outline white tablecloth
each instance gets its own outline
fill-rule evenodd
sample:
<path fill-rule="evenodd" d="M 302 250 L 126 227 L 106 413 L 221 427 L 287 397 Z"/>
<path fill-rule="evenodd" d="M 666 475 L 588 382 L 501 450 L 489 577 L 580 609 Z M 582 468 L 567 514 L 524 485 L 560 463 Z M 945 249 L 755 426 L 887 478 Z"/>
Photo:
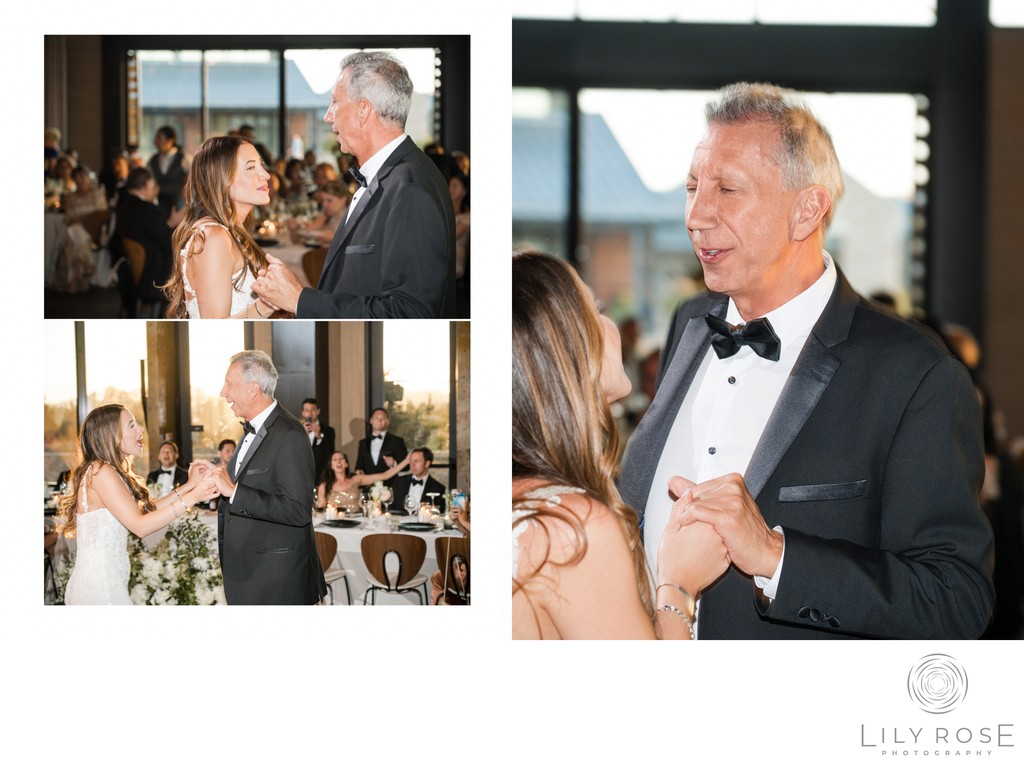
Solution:
<path fill-rule="evenodd" d="M 286 244 L 282 244 L 271 247 L 265 248 L 265 252 L 283 261 L 296 275 L 302 287 L 314 287 L 310 283 L 306 276 L 303 268 L 302 259 L 304 253 L 313 248 L 301 244 L 297 245 Z"/>
<path fill-rule="evenodd" d="M 367 578 L 368 571 L 363 561 L 361 550 L 361 539 L 370 534 L 386 533 L 390 531 L 386 523 L 380 521 L 377 529 L 345 528 L 326 526 L 314 521 L 315 530 L 330 534 L 338 540 L 338 549 L 336 563 L 342 567 L 354 571 L 355 575 L 348 578 L 354 604 L 361 604 L 364 593 L 368 587 Z M 434 542 L 443 535 L 458 537 L 464 536 L 457 530 L 446 530 L 440 533 L 430 532 L 409 532 L 403 531 L 399 533 L 414 535 L 424 540 L 427 546 L 426 557 L 419 573 L 427 577 L 426 590 L 428 600 L 430 593 L 429 579 L 438 569 Z M 376 594 L 376 604 L 408 604 L 419 605 L 420 601 L 414 593 L 399 594 L 388 594 L 379 590 Z M 338 581 L 333 586 L 334 604 L 345 605 L 344 582 Z M 423 591 L 422 585 L 419 590 L 422 597 Z"/>

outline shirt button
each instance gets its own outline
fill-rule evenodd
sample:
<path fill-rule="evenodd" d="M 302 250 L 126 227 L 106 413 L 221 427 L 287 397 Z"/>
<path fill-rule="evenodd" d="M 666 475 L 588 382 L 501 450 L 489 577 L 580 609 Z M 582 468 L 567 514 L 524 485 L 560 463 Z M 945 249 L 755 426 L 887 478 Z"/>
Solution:
<path fill-rule="evenodd" d="M 737 379 L 733 376 L 729 376 L 728 379 L 728 383 L 731 384 L 735 384 Z"/>
<path fill-rule="evenodd" d="M 708 453 L 712 455 L 716 454 L 716 448 L 712 446 L 713 447 L 709 447 L 708 452 Z"/>

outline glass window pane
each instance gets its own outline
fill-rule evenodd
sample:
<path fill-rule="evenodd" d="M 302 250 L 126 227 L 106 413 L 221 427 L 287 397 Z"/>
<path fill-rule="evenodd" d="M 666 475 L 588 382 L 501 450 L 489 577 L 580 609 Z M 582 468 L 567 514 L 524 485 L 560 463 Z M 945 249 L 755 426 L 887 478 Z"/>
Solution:
<path fill-rule="evenodd" d="M 202 98 L 201 51 L 176 51 L 140 50 L 137 54 L 138 80 L 138 131 L 139 156 L 146 161 L 156 152 L 153 142 L 156 130 L 161 126 L 169 125 L 175 129 L 179 145 L 190 155 L 197 150 L 203 139 L 201 112 Z"/>
<path fill-rule="evenodd" d="M 989 0 L 989 12 L 991 23 L 998 27 L 1024 27 L 1024 3 L 1019 0 Z"/>
<path fill-rule="evenodd" d="M 140 424 L 146 424 L 146 414 L 142 405 L 142 372 L 147 353 L 146 322 L 103 321 L 85 322 L 86 387 L 88 407 L 90 411 L 99 405 L 120 404 L 127 408 Z M 145 471 L 149 463 L 150 443 L 144 439 L 143 453 L 135 462 L 136 471 Z"/>
<path fill-rule="evenodd" d="M 693 92 L 581 90 L 581 210 L 582 220 L 580 264 L 584 276 L 615 321 L 635 315 L 650 343 L 661 343 L 676 303 L 701 288 L 701 272 L 685 232 L 685 180 L 694 148 L 704 133 L 703 105 L 711 93 Z M 895 295 L 902 309 L 910 308 L 911 274 L 910 242 L 919 158 L 927 157 L 927 144 L 921 139 L 916 98 L 907 94 L 808 94 L 805 100 L 832 133 L 847 184 L 825 243 L 855 288 L 865 294 L 883 290 Z M 661 124 L 672 125 L 672 141 L 652 140 L 649 123 L 635 118 L 637 114 L 664 114 Z"/>
<path fill-rule="evenodd" d="M 78 433 L 77 408 L 76 357 L 73 322 L 50 322 L 45 323 L 44 436 L 44 481 L 56 481 L 60 472 L 69 467 L 74 460 Z"/>
<path fill-rule="evenodd" d="M 244 349 L 244 325 L 240 322 L 194 322 L 189 324 L 189 358 L 191 405 L 192 447 L 193 459 L 213 459 L 218 445 L 222 439 L 229 438 L 239 442 L 242 434 L 239 419 L 231 410 L 225 399 L 220 396 L 230 356 Z"/>
<path fill-rule="evenodd" d="M 450 432 L 449 404 L 450 392 L 450 347 L 448 323 L 420 320 L 406 320 L 402 322 L 383 322 L 383 355 L 385 406 L 390 412 L 390 430 L 403 438 L 409 450 L 425 445 L 434 452 L 434 464 L 446 464 L 449 460 Z M 448 486 L 448 471 L 439 469 L 430 473 Z"/>
<path fill-rule="evenodd" d="M 513 128 L 512 133 L 512 182 L 513 248 L 518 249 L 534 249 L 565 257 L 569 192 L 569 119 L 565 92 L 514 87 L 512 103 Z"/>
<path fill-rule="evenodd" d="M 225 134 L 244 125 L 253 126 L 256 143 L 265 145 L 272 160 L 281 154 L 278 129 L 279 111 L 279 54 L 273 51 L 261 50 L 212 50 L 204 53 L 208 70 L 209 135 Z"/>

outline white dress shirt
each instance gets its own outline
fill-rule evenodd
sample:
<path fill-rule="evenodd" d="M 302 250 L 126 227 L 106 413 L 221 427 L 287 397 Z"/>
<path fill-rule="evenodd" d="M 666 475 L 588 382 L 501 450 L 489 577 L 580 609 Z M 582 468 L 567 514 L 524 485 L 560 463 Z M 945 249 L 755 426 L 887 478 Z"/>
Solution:
<path fill-rule="evenodd" d="M 411 477 L 409 490 L 407 497 L 413 499 L 417 508 L 422 500 L 425 487 L 425 480 L 429 474 L 424 474 L 424 477 Z M 423 483 L 417 485 L 412 482 L 420 478 Z"/>
<path fill-rule="evenodd" d="M 375 433 L 371 434 L 370 443 L 370 453 L 375 466 L 379 461 L 380 455 L 382 448 L 384 438 L 387 432 L 384 431 L 379 434 Z"/>
<path fill-rule="evenodd" d="M 698 484 L 733 472 L 744 474 L 771 414 L 810 333 L 832 294 L 837 276 L 830 254 L 823 252 L 825 270 L 818 280 L 802 293 L 766 315 L 781 342 L 780 357 L 776 363 L 761 357 L 745 345 L 733 356 L 721 359 L 709 348 L 680 407 L 655 472 L 645 511 L 644 542 L 652 571 L 657 573 L 657 552 L 673 503 L 668 491 L 668 479 L 678 474 Z M 774 597 L 782 566 L 782 560 L 772 578 L 754 578 L 769 599 Z M 744 323 L 733 301 L 729 298 L 726 321 L 733 325 Z"/>
<path fill-rule="evenodd" d="M 354 193 L 346 215 L 346 220 L 356 206 L 358 201 L 366 191 L 372 180 L 388 158 L 407 136 L 404 132 L 380 149 L 358 168 L 366 182 L 366 186 L 360 186 Z"/>

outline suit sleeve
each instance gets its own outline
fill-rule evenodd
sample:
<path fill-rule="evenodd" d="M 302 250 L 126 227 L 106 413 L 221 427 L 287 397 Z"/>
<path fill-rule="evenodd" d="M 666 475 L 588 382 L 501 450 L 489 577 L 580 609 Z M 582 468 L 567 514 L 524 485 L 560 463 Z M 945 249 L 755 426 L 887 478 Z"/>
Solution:
<path fill-rule="evenodd" d="M 411 177 L 397 179 L 398 183 L 380 203 L 389 207 L 383 229 L 384 235 L 377 245 L 380 250 L 381 290 L 379 295 L 362 296 L 346 293 L 342 283 L 336 292 L 327 292 L 309 288 L 303 289 L 298 300 L 296 316 L 302 318 L 438 318 L 443 304 L 454 256 L 450 229 L 446 222 L 446 212 L 429 189 Z"/>
<path fill-rule="evenodd" d="M 793 529 L 785 529 L 785 557 L 776 600 L 758 607 L 770 619 L 865 636 L 934 639 L 978 638 L 987 626 L 994 601 L 992 582 L 992 533 L 978 502 L 984 467 L 980 412 L 974 389 L 966 370 L 952 359 L 943 358 L 925 374 L 906 408 L 890 448 L 882 483 L 879 546 L 873 549 L 846 541 L 812 536 Z"/>
<path fill-rule="evenodd" d="M 249 467 L 240 479 L 231 506 L 231 512 L 261 520 L 299 527 L 310 524 L 313 501 L 314 469 L 313 455 L 306 434 L 302 429 L 289 428 L 274 424 L 275 448 L 270 455 Z"/>

